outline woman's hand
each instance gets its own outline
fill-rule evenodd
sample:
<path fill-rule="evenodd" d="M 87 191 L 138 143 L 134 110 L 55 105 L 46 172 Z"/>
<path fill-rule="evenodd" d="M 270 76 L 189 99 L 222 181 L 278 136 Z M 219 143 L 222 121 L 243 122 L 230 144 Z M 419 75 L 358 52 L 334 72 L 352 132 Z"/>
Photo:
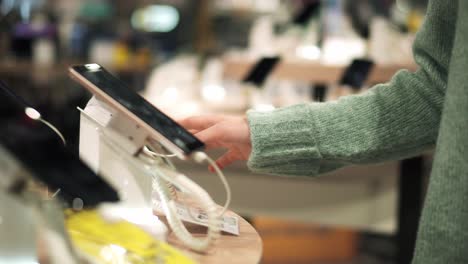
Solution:
<path fill-rule="evenodd" d="M 196 116 L 178 120 L 179 123 L 191 132 L 205 144 L 207 149 L 220 148 L 224 148 L 228 151 L 216 161 L 217 165 L 222 169 L 235 161 L 240 160 L 244 161 L 248 160 L 251 152 L 251 146 L 250 131 L 247 118 L 245 117 L 214 115 L 206 115 L 202 116 Z"/>

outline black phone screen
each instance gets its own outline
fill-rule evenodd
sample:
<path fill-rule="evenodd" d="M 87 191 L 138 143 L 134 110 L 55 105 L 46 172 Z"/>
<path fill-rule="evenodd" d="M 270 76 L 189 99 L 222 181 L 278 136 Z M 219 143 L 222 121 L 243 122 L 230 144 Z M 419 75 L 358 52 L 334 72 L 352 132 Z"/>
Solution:
<path fill-rule="evenodd" d="M 0 119 L 0 144 L 4 147 L 15 157 L 37 178 L 48 186 L 53 190 L 60 189 L 58 195 L 71 206 L 76 197 L 81 199 L 85 207 L 94 206 L 102 202 L 111 202 L 119 200 L 117 192 L 106 182 L 92 171 L 89 167 L 84 164 L 74 152 L 64 146 L 60 138 L 48 127 L 41 122 L 31 118 L 25 113 L 25 109 L 30 106 L 23 99 L 12 92 L 4 83 L 0 81 L 0 103 L 3 109 Z"/>
<path fill-rule="evenodd" d="M 340 81 L 340 85 L 347 85 L 355 89 L 358 89 L 362 87 L 367 79 L 374 64 L 373 61 L 365 59 L 354 59 L 350 65 L 345 70 Z"/>
<path fill-rule="evenodd" d="M 243 81 L 245 83 L 252 83 L 258 87 L 260 87 L 264 82 L 268 76 L 274 69 L 280 60 L 280 58 L 278 57 L 265 57 L 261 59 L 252 67 L 252 68 L 246 76 Z"/>
<path fill-rule="evenodd" d="M 304 8 L 300 10 L 301 11 L 297 13 L 293 19 L 293 23 L 295 24 L 304 26 L 309 20 L 310 17 L 317 13 L 318 13 L 319 9 L 320 9 L 321 3 L 320 1 L 315 1 L 317 2 L 313 2 L 307 3 L 306 1 Z"/>
<path fill-rule="evenodd" d="M 74 70 L 105 93 L 159 133 L 184 151 L 185 155 L 204 147 L 204 143 L 199 140 L 184 128 L 159 110 L 137 93 L 124 84 L 123 82 L 114 76 L 102 67 L 96 64 L 89 64 L 85 65 L 73 66 L 72 69 Z"/>

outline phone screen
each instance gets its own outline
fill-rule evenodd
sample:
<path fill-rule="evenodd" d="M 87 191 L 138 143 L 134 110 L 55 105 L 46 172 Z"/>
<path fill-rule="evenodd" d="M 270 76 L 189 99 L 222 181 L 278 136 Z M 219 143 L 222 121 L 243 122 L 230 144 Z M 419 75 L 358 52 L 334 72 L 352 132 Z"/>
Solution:
<path fill-rule="evenodd" d="M 345 70 L 340 81 L 340 85 L 347 85 L 355 89 L 360 89 L 364 84 L 367 79 L 374 64 L 373 61 L 365 59 L 354 59 L 350 65 Z"/>
<path fill-rule="evenodd" d="M 245 83 L 252 83 L 258 87 L 262 86 L 262 85 L 268 76 L 274 69 L 280 60 L 280 58 L 278 57 L 265 57 L 259 60 L 252 68 L 246 76 L 243 81 Z"/>
<path fill-rule="evenodd" d="M 306 2 L 304 7 L 300 10 L 293 19 L 293 23 L 295 24 L 304 26 L 309 20 L 311 16 L 315 15 L 319 11 L 321 4 L 320 0 L 315 2 L 309 2 L 311 3 Z"/>
<path fill-rule="evenodd" d="M 114 76 L 102 67 L 97 64 L 87 64 L 85 65 L 73 66 L 72 69 L 74 70 L 118 103 L 123 106 L 132 113 L 181 149 L 185 154 L 189 154 L 204 147 L 204 143 L 199 140 L 184 128 L 159 110 L 137 93 L 124 84 L 123 82 Z"/>
<path fill-rule="evenodd" d="M 94 206 L 102 202 L 111 202 L 119 200 L 118 194 L 110 185 L 97 175 L 87 166 L 80 160 L 78 156 L 69 149 L 64 146 L 60 138 L 48 127 L 41 122 L 31 118 L 26 114 L 25 109 L 30 106 L 23 99 L 12 92 L 4 83 L 0 81 L 0 103 L 3 109 L 0 119 L 0 144 L 4 147 L 15 157 L 37 178 L 48 186 L 53 190 L 60 189 L 58 195 L 71 206 L 76 198 L 80 198 L 86 207 Z"/>

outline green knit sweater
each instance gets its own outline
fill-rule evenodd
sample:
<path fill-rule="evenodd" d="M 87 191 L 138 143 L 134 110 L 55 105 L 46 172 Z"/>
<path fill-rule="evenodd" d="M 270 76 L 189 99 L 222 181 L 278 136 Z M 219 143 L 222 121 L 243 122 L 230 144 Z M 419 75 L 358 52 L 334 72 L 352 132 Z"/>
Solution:
<path fill-rule="evenodd" d="M 264 113 L 248 112 L 253 150 L 247 165 L 254 171 L 273 174 L 290 175 L 316 175 L 352 164 L 365 164 L 411 157 L 436 146 L 436 154 L 421 220 L 413 263 L 468 263 L 468 0 L 432 0 L 429 4 L 426 20 L 414 43 L 414 59 L 421 68 L 414 73 L 403 70 L 396 74 L 389 83 L 377 85 L 362 95 L 344 97 L 336 102 L 303 104 Z"/>

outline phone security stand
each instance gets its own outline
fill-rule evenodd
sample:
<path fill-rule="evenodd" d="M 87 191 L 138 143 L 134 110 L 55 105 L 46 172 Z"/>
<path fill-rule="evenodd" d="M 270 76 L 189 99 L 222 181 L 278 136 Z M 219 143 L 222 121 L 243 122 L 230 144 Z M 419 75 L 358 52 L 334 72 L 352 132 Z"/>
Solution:
<path fill-rule="evenodd" d="M 204 252 L 216 241 L 220 234 L 221 218 L 228 206 L 230 199 L 230 192 L 228 184 L 222 172 L 212 159 L 202 152 L 196 152 L 193 159 L 199 163 L 205 161 L 209 162 L 215 169 L 225 185 L 227 197 L 225 206 L 219 214 L 218 208 L 208 193 L 184 175 L 178 172 L 167 157 L 172 155 L 153 152 L 148 150 L 147 144 L 152 148 L 159 149 L 142 127 L 94 97 L 88 103 L 85 110 L 81 110 L 80 139 L 80 157 L 97 173 L 101 175 L 119 192 L 120 196 L 128 210 L 124 213 L 128 217 L 122 217 L 122 212 L 115 214 L 109 209 L 107 215 L 116 216 L 137 224 L 160 239 L 164 239 L 167 232 L 166 226 L 153 215 L 153 205 L 160 204 L 173 234 L 186 245 L 195 251 Z M 195 237 L 187 230 L 177 207 L 177 188 L 185 193 L 190 193 L 192 198 L 197 201 L 204 215 L 197 220 L 193 214 L 189 213 L 190 218 L 198 223 L 202 221 L 208 227 L 206 237 Z M 143 209 L 143 214 L 140 210 L 136 218 L 134 208 Z"/>
<path fill-rule="evenodd" d="M 141 227 L 159 240 L 166 240 L 167 228 L 153 213 L 151 201 L 152 185 L 152 177 L 137 169 L 129 163 L 144 145 L 148 134 L 136 124 L 120 114 L 103 102 L 92 96 L 84 110 L 81 109 L 79 154 L 81 159 L 96 173 L 100 175 L 112 186 L 117 190 L 122 201 L 118 205 L 119 209 L 103 210 L 109 212 L 103 216 L 120 217 Z"/>

